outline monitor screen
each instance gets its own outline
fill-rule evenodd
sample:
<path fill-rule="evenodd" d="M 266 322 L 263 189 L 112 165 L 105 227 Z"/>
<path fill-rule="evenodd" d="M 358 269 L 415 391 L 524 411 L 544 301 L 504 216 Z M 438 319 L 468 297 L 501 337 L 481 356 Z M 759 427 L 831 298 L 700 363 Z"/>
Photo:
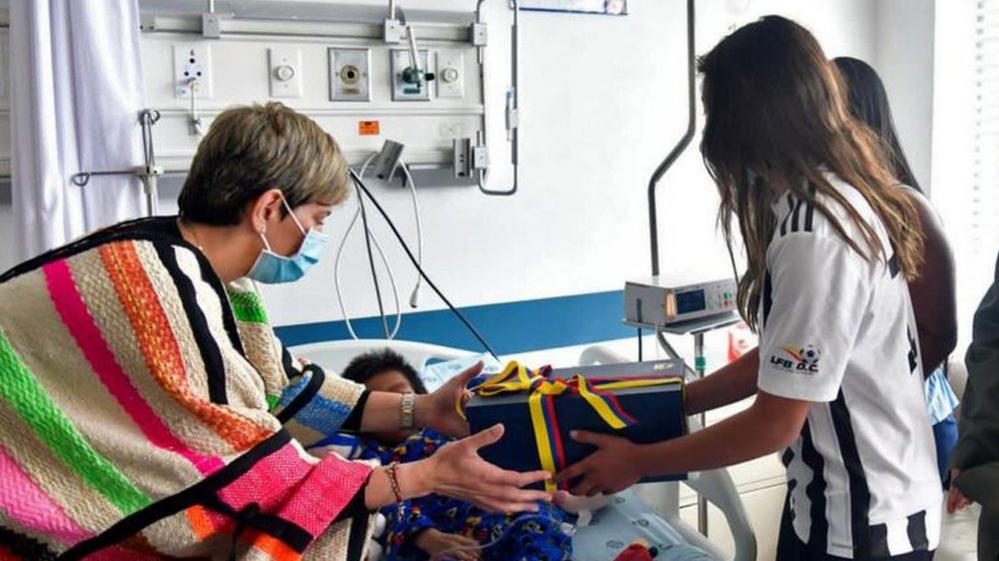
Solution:
<path fill-rule="evenodd" d="M 704 289 L 680 293 L 676 294 L 677 313 L 682 314 L 700 311 L 704 310 L 706 305 Z"/>

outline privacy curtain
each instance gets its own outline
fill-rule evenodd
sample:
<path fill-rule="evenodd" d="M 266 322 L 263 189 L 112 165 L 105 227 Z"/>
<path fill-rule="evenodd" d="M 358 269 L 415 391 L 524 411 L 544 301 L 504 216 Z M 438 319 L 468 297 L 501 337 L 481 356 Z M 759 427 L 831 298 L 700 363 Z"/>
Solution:
<path fill-rule="evenodd" d="M 10 6 L 12 198 L 18 256 L 23 260 L 113 223 L 146 213 L 140 180 L 133 176 L 95 176 L 82 188 L 71 183 L 71 177 L 81 171 L 126 170 L 143 163 L 138 113 L 145 101 L 141 70 L 139 16 L 137 0 L 12 0 Z"/>

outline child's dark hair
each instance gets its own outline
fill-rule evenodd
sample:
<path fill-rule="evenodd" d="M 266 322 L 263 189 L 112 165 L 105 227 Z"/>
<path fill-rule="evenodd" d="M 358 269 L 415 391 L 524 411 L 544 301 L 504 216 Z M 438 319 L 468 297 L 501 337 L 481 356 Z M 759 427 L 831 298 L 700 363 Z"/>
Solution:
<path fill-rule="evenodd" d="M 341 374 L 343 378 L 363 384 L 377 375 L 390 371 L 398 371 L 407 379 L 417 394 L 426 394 L 427 391 L 417 372 L 400 354 L 388 349 L 374 351 L 360 355 L 351 361 Z"/>

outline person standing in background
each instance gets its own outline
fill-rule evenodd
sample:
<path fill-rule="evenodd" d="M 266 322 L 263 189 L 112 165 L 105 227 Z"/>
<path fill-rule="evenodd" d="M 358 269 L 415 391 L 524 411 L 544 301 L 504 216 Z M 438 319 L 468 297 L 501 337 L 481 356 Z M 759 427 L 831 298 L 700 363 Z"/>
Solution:
<path fill-rule="evenodd" d="M 968 379 L 960 415 L 959 438 L 951 462 L 952 483 L 947 506 L 950 513 L 965 507 L 973 501 L 981 504 L 982 510 L 979 524 L 978 555 L 980 561 L 999 561 L 999 262 L 997 262 L 994 282 L 983 299 L 975 315 L 973 327 L 973 340 L 966 356 Z"/>
<path fill-rule="evenodd" d="M 956 346 L 958 337 L 954 264 L 953 253 L 947 240 L 939 217 L 924 195 L 903 151 L 896 131 L 886 90 L 877 72 L 863 60 L 847 57 L 838 57 L 833 61 L 846 82 L 850 109 L 854 117 L 872 129 L 881 139 L 895 178 L 911 197 L 919 213 L 924 236 L 924 263 L 919 276 L 907 282 L 915 314 L 926 385 L 926 401 L 937 449 L 937 460 L 942 483 L 947 489 L 950 457 L 957 440 L 957 422 L 953 414 L 959 402 L 946 377 L 946 361 Z"/>

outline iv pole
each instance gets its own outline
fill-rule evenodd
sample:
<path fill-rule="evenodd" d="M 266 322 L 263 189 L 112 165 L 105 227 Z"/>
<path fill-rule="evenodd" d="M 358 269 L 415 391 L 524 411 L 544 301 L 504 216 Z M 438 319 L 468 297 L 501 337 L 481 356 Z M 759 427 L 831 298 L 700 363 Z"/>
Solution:
<path fill-rule="evenodd" d="M 695 13 L 694 0 L 686 0 L 686 10 L 688 119 L 687 127 L 682 137 L 655 170 L 650 179 L 648 186 L 648 198 L 651 262 L 652 275 L 657 277 L 660 273 L 656 189 L 662 178 L 687 148 L 693 139 L 696 130 L 695 43 Z M 693 330 L 696 377 L 701 378 L 706 374 L 706 364 L 704 353 L 704 330 Z M 706 537 L 708 530 L 708 505 L 705 497 L 698 492 L 698 531 Z M 656 335 L 660 344 L 671 358 L 680 359 L 679 354 L 666 339 L 663 330 L 657 329 Z M 700 414 L 700 421 L 703 429 L 706 421 L 705 414 Z"/>
<path fill-rule="evenodd" d="M 154 216 L 158 214 L 158 177 L 164 173 L 163 167 L 156 164 L 155 153 L 153 146 L 152 127 L 160 120 L 160 112 L 155 109 L 147 109 L 140 110 L 139 117 L 143 146 L 144 165 L 130 169 L 120 170 L 81 171 L 71 176 L 71 182 L 78 187 L 86 187 L 92 177 L 99 176 L 134 175 L 142 182 L 146 205 L 147 216 Z"/>
<path fill-rule="evenodd" d="M 696 121 L 695 62 L 695 15 L 694 0 L 687 0 L 687 39 L 688 123 L 686 131 L 679 141 L 653 173 L 648 186 L 648 199 L 651 251 L 652 274 L 657 277 L 660 273 L 656 195 L 656 187 L 665 174 L 689 145 L 695 135 Z"/>

